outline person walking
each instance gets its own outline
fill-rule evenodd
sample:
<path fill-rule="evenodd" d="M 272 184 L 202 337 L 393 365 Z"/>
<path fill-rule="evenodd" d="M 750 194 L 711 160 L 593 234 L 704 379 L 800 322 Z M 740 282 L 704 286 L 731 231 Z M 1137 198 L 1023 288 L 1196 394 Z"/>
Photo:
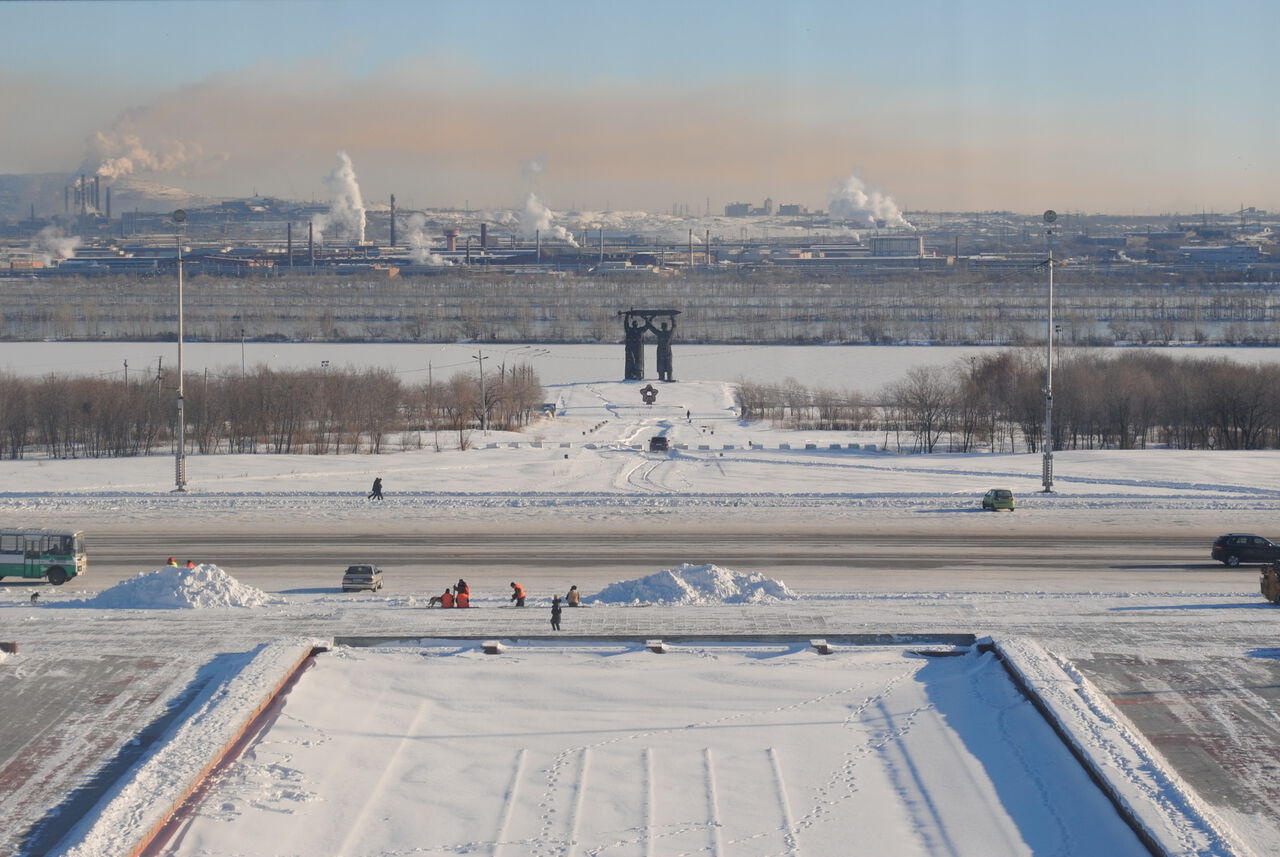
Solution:
<path fill-rule="evenodd" d="M 370 492 L 368 495 L 367 499 L 381 501 L 385 498 L 383 496 L 382 481 L 381 477 L 376 477 L 374 481 Z"/>
<path fill-rule="evenodd" d="M 553 630 L 560 631 L 560 626 L 562 609 L 561 608 L 561 600 L 558 595 L 553 598 L 551 613 L 550 623 Z"/>
<path fill-rule="evenodd" d="M 569 607 L 580 607 L 580 593 L 576 585 L 572 585 L 566 596 L 566 601 Z"/>
<path fill-rule="evenodd" d="M 516 607 L 525 607 L 526 594 L 524 588 L 516 582 L 511 582 L 510 584 L 512 591 L 511 600 Z"/>

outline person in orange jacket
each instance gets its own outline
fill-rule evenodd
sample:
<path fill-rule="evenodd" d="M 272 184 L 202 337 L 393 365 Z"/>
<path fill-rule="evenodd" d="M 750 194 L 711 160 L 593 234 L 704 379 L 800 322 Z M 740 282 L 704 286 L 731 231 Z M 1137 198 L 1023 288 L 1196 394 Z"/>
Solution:
<path fill-rule="evenodd" d="M 516 582 L 511 582 L 512 594 L 511 599 L 516 607 L 525 607 L 526 594 L 524 588 Z"/>
<path fill-rule="evenodd" d="M 450 608 L 454 607 L 455 601 L 453 594 L 447 587 L 446 589 L 441 597 L 441 608 Z"/>
<path fill-rule="evenodd" d="M 469 590 L 464 589 L 464 590 L 458 593 L 456 597 L 454 606 L 458 608 L 465 608 L 469 607 Z"/>

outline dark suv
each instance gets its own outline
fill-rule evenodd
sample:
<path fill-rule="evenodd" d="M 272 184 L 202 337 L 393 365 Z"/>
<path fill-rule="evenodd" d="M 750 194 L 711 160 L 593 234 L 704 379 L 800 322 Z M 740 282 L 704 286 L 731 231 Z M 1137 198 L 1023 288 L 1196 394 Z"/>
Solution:
<path fill-rule="evenodd" d="M 1212 559 L 1220 561 L 1230 567 L 1236 567 L 1243 563 L 1267 563 L 1280 561 L 1280 545 L 1266 538 L 1251 534 L 1233 534 L 1221 535 L 1214 541 L 1211 552 Z"/>

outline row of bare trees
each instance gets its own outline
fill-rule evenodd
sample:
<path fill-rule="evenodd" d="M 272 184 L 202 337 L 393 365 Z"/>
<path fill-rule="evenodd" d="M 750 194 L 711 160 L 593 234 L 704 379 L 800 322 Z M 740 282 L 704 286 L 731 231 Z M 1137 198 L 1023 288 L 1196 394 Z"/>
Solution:
<path fill-rule="evenodd" d="M 391 370 L 274 370 L 262 365 L 242 374 L 188 375 L 183 388 L 187 451 L 203 453 L 380 453 L 393 438 L 402 445 L 421 444 L 424 432 L 456 432 L 456 447 L 466 448 L 471 430 L 482 426 L 498 430 L 516 430 L 528 424 L 542 404 L 542 384 L 530 366 L 521 363 L 481 378 L 478 373 L 458 373 L 446 380 L 407 384 Z M 52 376 L 36 379 L 0 375 L 0 457 L 15 459 L 37 452 L 59 458 L 133 456 L 173 449 L 176 442 L 176 373 L 168 370 L 142 383 L 109 378 Z"/>
<path fill-rule="evenodd" d="M 1280 447 L 1280 365 L 1246 364 L 1222 358 L 1186 358 L 1139 350 L 1108 353 L 1068 351 L 1054 367 L 1054 449 L 1131 449 L 1157 445 L 1186 449 L 1259 449 Z M 1045 405 L 1045 364 L 1040 349 L 1013 349 L 967 357 L 949 366 L 915 368 L 874 395 L 809 389 L 794 381 L 776 385 L 741 382 L 737 401 L 745 416 L 796 428 L 883 431 L 888 445 L 915 452 L 1034 451 L 1043 450 Z"/>
<path fill-rule="evenodd" d="M 1041 339 L 1044 328 L 1043 270 L 1033 266 L 988 271 L 955 266 L 933 270 L 806 272 L 782 268 L 722 274 L 711 272 L 644 278 L 499 274 L 468 270 L 415 277 L 287 274 L 262 281 L 192 275 L 184 296 L 186 337 L 192 340 L 221 341 L 252 340 L 454 342 L 615 342 L 621 337 L 616 311 L 635 306 L 640 293 L 649 305 L 681 308 L 680 337 L 683 342 L 764 342 L 873 344 L 915 342 L 1024 345 Z M 1057 318 L 1062 342 L 1074 345 L 1204 343 L 1280 346 L 1280 295 L 1271 283 L 1213 279 L 1189 288 L 1182 281 L 1188 276 L 1138 267 L 1117 272 L 1081 267 L 1066 267 L 1058 278 Z M 167 277 L 114 276 L 99 278 L 0 279 L 6 314 L 0 339 L 162 340 L 176 338 L 177 309 L 173 286 Z"/>

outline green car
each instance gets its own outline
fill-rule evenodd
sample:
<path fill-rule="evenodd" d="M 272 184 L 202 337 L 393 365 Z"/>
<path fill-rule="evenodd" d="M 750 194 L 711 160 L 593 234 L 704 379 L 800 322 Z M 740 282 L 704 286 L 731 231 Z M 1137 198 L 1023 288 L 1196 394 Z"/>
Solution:
<path fill-rule="evenodd" d="M 983 510 L 997 511 L 1003 509 L 1010 511 L 1014 511 L 1016 506 L 1016 501 L 1012 492 L 1007 489 L 990 489 L 985 494 L 982 501 L 982 506 Z"/>

